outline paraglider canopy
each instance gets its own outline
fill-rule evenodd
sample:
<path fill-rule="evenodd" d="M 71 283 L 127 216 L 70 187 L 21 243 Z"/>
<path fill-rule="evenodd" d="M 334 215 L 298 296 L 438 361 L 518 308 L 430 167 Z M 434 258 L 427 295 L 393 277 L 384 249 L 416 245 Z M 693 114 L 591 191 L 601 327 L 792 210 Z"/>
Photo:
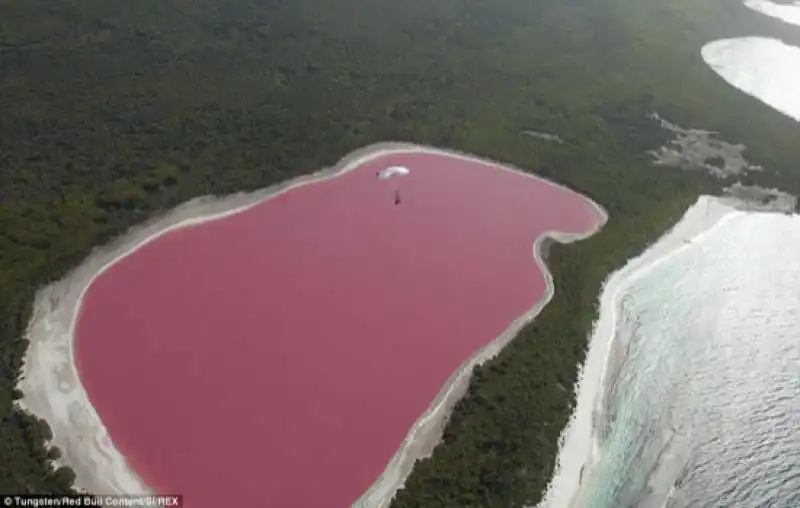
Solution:
<path fill-rule="evenodd" d="M 411 172 L 407 167 L 401 166 L 390 166 L 378 172 L 377 175 L 379 179 L 386 179 L 390 178 L 394 176 L 402 176 L 407 175 Z"/>

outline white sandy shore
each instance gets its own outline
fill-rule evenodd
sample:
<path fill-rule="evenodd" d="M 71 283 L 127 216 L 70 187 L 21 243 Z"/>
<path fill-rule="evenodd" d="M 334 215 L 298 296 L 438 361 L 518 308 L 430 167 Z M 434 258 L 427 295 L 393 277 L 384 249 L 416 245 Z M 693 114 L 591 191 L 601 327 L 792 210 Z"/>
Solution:
<path fill-rule="evenodd" d="M 603 413 L 606 373 L 609 363 L 621 361 L 617 356 L 624 355 L 624 345 L 616 344 L 616 314 L 625 291 L 633 283 L 686 248 L 688 242 L 699 242 L 712 230 L 721 226 L 731 218 L 743 212 L 719 199 L 702 195 L 673 228 L 639 256 L 627 262 L 625 266 L 609 276 L 604 283 L 600 298 L 600 315 L 594 326 L 585 362 L 581 367 L 576 388 L 576 408 L 560 439 L 559 452 L 554 475 L 539 508 L 571 508 L 580 505 L 583 484 L 582 479 L 588 477 L 600 454 L 595 424 Z"/>
<path fill-rule="evenodd" d="M 487 161 L 461 153 L 402 143 L 379 143 L 351 153 L 333 167 L 252 193 L 242 193 L 219 198 L 211 196 L 194 199 L 163 215 L 134 228 L 105 247 L 97 249 L 83 262 L 62 279 L 39 290 L 36 296 L 32 318 L 27 331 L 30 345 L 24 359 L 23 374 L 18 386 L 25 396 L 19 401 L 21 407 L 48 421 L 53 431 L 52 444 L 62 449 L 62 457 L 55 463 L 72 467 L 76 474 L 76 487 L 89 492 L 102 494 L 125 493 L 148 493 L 152 490 L 135 474 L 115 447 L 80 382 L 73 355 L 74 328 L 84 294 L 94 279 L 115 263 L 151 241 L 173 230 L 218 219 L 238 213 L 291 188 L 327 179 L 354 169 L 369 160 L 393 153 L 419 153 L 444 154 L 465 159 Z M 552 279 L 542 260 L 540 249 L 543 240 L 550 238 L 560 242 L 571 242 L 594 234 L 607 221 L 607 214 L 599 205 L 582 196 L 595 209 L 597 219 L 595 227 L 581 235 L 567 235 L 557 232 L 548 232 L 536 239 L 533 246 L 533 257 L 547 279 L 547 294 L 535 307 L 512 323 L 502 335 L 468 359 L 457 372 L 453 374 L 429 408 L 416 422 L 382 475 L 354 505 L 360 507 L 385 507 L 408 476 L 416 458 L 429 455 L 441 436 L 442 428 L 454 404 L 465 393 L 472 367 L 496 355 L 550 299 L 553 293 Z M 517 168 L 491 163 L 500 169 L 521 172 Z M 552 182 L 546 183 L 577 194 Z"/>

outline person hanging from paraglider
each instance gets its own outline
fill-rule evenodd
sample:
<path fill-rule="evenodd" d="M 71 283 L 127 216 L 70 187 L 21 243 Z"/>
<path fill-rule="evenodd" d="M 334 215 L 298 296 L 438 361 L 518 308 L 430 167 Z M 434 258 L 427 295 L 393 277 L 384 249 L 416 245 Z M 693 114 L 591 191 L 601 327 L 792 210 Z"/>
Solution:
<path fill-rule="evenodd" d="M 395 190 L 394 201 L 395 205 L 399 205 L 401 202 L 400 194 L 399 189 L 397 189 Z"/>

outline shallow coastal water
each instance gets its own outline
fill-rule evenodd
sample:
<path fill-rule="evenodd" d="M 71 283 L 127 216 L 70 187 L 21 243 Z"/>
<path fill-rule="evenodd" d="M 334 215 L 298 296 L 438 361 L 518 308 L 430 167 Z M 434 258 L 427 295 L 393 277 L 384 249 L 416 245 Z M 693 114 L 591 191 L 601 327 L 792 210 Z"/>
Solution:
<path fill-rule="evenodd" d="M 718 506 L 796 508 L 800 503 L 800 293 L 800 216 L 739 213 L 729 221 L 632 284 L 617 302 L 619 319 L 615 339 L 623 347 L 624 357 L 608 375 L 605 413 L 599 422 L 600 460 L 587 478 L 578 505 L 584 507 L 670 506 Z"/>

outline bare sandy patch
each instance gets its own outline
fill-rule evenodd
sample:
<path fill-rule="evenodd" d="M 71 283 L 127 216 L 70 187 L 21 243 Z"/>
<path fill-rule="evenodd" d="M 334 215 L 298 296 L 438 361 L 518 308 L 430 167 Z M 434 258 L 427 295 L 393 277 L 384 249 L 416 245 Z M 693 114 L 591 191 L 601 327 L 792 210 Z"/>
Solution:
<path fill-rule="evenodd" d="M 517 172 L 581 197 L 595 210 L 596 224 L 586 233 L 572 235 L 554 231 L 542 234 L 533 243 L 533 257 L 547 280 L 546 294 L 530 311 L 516 319 L 503 334 L 469 358 L 451 377 L 428 409 L 415 423 L 381 476 L 354 505 L 360 507 L 380 507 L 388 505 L 395 493 L 405 482 L 417 458 L 428 456 L 441 438 L 443 427 L 456 401 L 465 393 L 473 367 L 495 356 L 553 296 L 552 278 L 542 259 L 541 248 L 548 238 L 565 243 L 591 236 L 607 221 L 607 213 L 599 205 L 567 188 L 526 173 L 518 169 L 457 152 L 403 143 L 378 143 L 353 152 L 332 167 L 251 193 L 240 193 L 224 197 L 206 196 L 191 200 L 160 216 L 133 228 L 106 246 L 95 249 L 89 257 L 62 279 L 39 290 L 35 298 L 33 314 L 26 333 L 31 345 L 25 355 L 22 376 L 18 386 L 24 395 L 19 406 L 48 421 L 53 432 L 52 444 L 62 449 L 62 456 L 54 463 L 71 467 L 76 472 L 76 488 L 98 494 L 144 494 L 153 492 L 132 469 L 114 444 L 82 385 L 76 369 L 73 347 L 74 331 L 84 296 L 92 281 L 114 264 L 148 243 L 174 230 L 215 220 L 241 212 L 277 195 L 296 187 L 322 181 L 346 173 L 375 158 L 397 153 L 424 153 L 444 155 L 491 164 L 499 169 Z"/>
<path fill-rule="evenodd" d="M 722 179 L 755 171 L 763 171 L 762 167 L 751 164 L 746 160 L 743 154 L 747 147 L 742 144 L 730 144 L 720 138 L 720 133 L 716 131 L 683 128 L 662 118 L 656 113 L 652 113 L 647 117 L 659 123 L 661 127 L 674 133 L 676 137 L 666 145 L 647 153 L 654 157 L 654 163 L 659 166 L 676 167 L 690 171 L 704 171 L 717 178 Z"/>

